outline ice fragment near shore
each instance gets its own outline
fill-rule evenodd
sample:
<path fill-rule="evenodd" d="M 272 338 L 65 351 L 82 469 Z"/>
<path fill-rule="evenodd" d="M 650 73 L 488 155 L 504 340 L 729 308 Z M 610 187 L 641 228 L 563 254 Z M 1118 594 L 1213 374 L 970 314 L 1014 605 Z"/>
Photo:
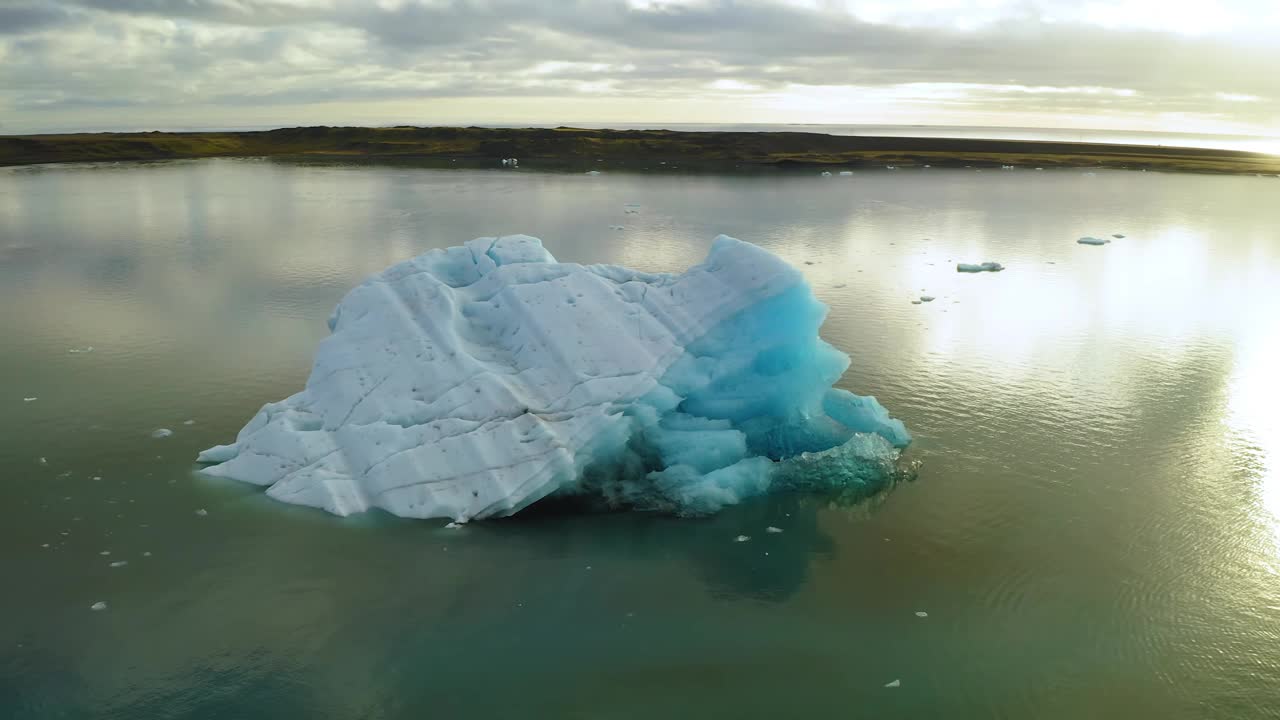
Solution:
<path fill-rule="evenodd" d="M 512 514 L 545 497 L 578 497 L 603 506 L 704 514 L 770 490 L 863 487 L 884 482 L 909 434 L 876 400 L 833 388 L 850 359 L 817 336 L 826 311 L 799 272 L 765 250 L 722 235 L 704 262 L 679 275 L 645 273 L 619 266 L 558 263 L 535 237 L 482 238 L 399 263 L 352 290 L 335 311 L 305 389 L 284 401 L 268 404 L 242 429 L 234 443 L 201 452 L 205 473 L 268 486 L 271 497 L 344 515 L 377 507 L 401 516 L 466 520 Z"/>
<path fill-rule="evenodd" d="M 957 264 L 957 271 L 967 273 L 990 272 L 998 272 L 1003 270 L 1004 266 L 996 262 L 985 262 L 980 264 L 962 263 Z"/>

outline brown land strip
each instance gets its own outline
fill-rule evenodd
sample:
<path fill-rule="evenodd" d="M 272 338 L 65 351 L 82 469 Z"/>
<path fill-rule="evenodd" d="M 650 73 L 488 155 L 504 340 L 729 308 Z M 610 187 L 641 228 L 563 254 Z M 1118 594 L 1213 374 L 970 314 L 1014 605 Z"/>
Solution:
<path fill-rule="evenodd" d="M 508 129 L 437 127 L 360 128 L 356 127 L 308 127 L 248 132 L 112 133 L 0 136 L 0 166 L 68 162 L 125 161 L 217 157 L 269 157 L 392 160 L 440 160 L 470 165 L 496 163 L 502 158 L 517 157 L 523 167 L 571 168 L 622 167 L 656 170 L 673 165 L 686 168 L 803 167 L 845 168 L 886 165 L 1069 167 L 1099 167 L 1225 173 L 1280 173 L 1280 156 L 1251 152 L 1177 147 L 1033 141 L 844 136 L 797 132 L 693 132 L 660 130 Z"/>

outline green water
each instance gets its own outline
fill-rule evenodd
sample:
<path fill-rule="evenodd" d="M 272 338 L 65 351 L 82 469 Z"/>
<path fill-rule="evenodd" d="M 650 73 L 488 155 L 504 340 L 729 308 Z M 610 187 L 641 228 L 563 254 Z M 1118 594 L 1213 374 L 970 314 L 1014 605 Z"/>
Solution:
<path fill-rule="evenodd" d="M 745 176 L 572 175 L 217 161 L 0 170 L 0 539 L 7 578 L 0 593 L 0 718 L 465 718 L 846 717 L 1175 718 L 1280 717 L 1280 180 L 1126 172 L 866 171 L 851 178 L 772 174 Z M 300 389 L 333 304 L 363 276 L 417 253 L 487 234 L 537 234 L 561 260 L 676 271 L 696 262 L 721 231 L 763 245 L 799 266 L 832 310 L 822 334 L 854 358 L 842 387 L 876 396 L 914 431 L 918 479 L 851 507 L 809 497 L 774 497 L 697 521 L 644 515 L 538 515 L 453 529 L 379 515 L 341 519 L 269 500 L 256 488 L 193 475 L 197 451 L 229 440 L 260 406 Z M 1001 274 L 960 275 L 953 264 L 992 260 L 1009 267 Z M 1078 236 L 1127 234 L 1104 248 L 1077 245 Z"/>

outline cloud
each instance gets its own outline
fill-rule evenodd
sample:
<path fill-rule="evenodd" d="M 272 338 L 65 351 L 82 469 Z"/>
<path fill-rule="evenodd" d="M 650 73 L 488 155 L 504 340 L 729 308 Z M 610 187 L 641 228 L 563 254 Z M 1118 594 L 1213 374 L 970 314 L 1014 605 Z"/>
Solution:
<path fill-rule="evenodd" d="M 705 109 L 718 103 L 725 118 L 739 122 L 761 107 L 781 108 L 777 99 L 822 88 L 902 100 L 902 108 L 937 119 L 968 113 L 1005 115 L 1015 125 L 1019 114 L 1057 112 L 1101 117 L 1153 118 L 1164 112 L 1201 114 L 1210 121 L 1262 126 L 1280 120 L 1280 91 L 1271 76 L 1280 63 L 1280 47 L 1251 33 L 1274 20 L 1243 16 L 1249 6 L 1226 2 L 1220 16 L 1239 19 L 1228 34 L 1174 31 L 1177 9 L 1170 4 L 1163 22 L 1144 28 L 1135 19 L 1146 0 L 1127 0 L 1104 14 L 1057 0 L 992 0 L 979 12 L 951 0 L 900 0 L 878 14 L 833 1 L 689 0 L 683 2 L 462 0 L 80 0 L 29 4 L 0 2 L 0 110 L 36 127 L 62 109 L 148 107 L 177 117 L 184 106 L 236 108 L 256 105 L 282 108 L 275 124 L 330 123 L 341 119 L 324 115 L 378 103 L 420 103 L 427 119 L 436 100 L 511 98 L 514 108 L 530 98 L 558 100 L 567 108 L 604 99 L 660 101 L 677 122 L 682 102 Z M 839 107 L 868 122 L 854 102 Z"/>
<path fill-rule="evenodd" d="M 23 4 L 0 4 L 0 35 L 13 35 L 22 34 L 60 24 L 68 18 L 69 14 L 64 8 L 46 4 Z"/>

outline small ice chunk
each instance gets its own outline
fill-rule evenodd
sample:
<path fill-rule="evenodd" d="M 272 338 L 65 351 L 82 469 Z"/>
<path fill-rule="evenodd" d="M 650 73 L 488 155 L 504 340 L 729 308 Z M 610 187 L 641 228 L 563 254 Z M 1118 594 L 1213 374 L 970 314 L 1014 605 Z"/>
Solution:
<path fill-rule="evenodd" d="M 149 557 L 153 554 L 149 551 L 142 553 L 143 557 Z"/>
<path fill-rule="evenodd" d="M 584 173 L 587 175 L 592 176 L 596 176 L 601 175 L 601 172 L 597 170 L 591 170 Z"/>
<path fill-rule="evenodd" d="M 94 346 L 87 346 L 83 348 L 72 348 L 67 351 L 72 354 L 90 353 L 94 351 Z"/>
<path fill-rule="evenodd" d="M 183 425 L 188 425 L 186 426 L 194 425 L 196 421 L 193 419 L 189 419 L 185 421 L 184 420 Z"/>
<path fill-rule="evenodd" d="M 201 508 L 195 511 L 195 515 L 203 517 L 208 515 L 208 513 L 206 509 Z"/>
<path fill-rule="evenodd" d="M 923 302 L 931 302 L 935 300 L 934 296 L 925 295 L 921 295 L 919 299 Z"/>
<path fill-rule="evenodd" d="M 1113 233 L 1111 237 L 1118 239 L 1122 239 L 1126 237 L 1124 234 L 1117 233 Z"/>
<path fill-rule="evenodd" d="M 463 527 L 463 525 L 457 522 L 450 522 L 445 525 L 445 529 L 458 529 Z"/>
<path fill-rule="evenodd" d="M 102 601 L 98 601 L 91 605 L 90 609 L 94 611 L 101 611 L 107 609 L 107 603 Z"/>
<path fill-rule="evenodd" d="M 841 283 L 834 285 L 833 288 L 840 289 L 838 288 L 843 288 L 847 287 L 847 283 Z"/>
<path fill-rule="evenodd" d="M 854 172 L 850 171 L 840 171 L 839 174 L 841 176 L 852 176 Z"/>
<path fill-rule="evenodd" d="M 920 300 L 913 300 L 912 299 L 911 304 L 919 305 L 922 304 L 922 301 Z"/>
<path fill-rule="evenodd" d="M 735 538 L 735 542 L 746 542 L 750 540 L 750 537 L 746 535 L 739 535 Z"/>
<path fill-rule="evenodd" d="M 37 397 L 24 397 L 23 400 L 25 402 L 31 402 L 35 401 L 39 398 Z"/>
<path fill-rule="evenodd" d="M 105 551 L 100 551 L 99 555 L 102 556 L 108 556 L 112 553 L 108 550 L 103 550 Z"/>
<path fill-rule="evenodd" d="M 151 433 L 151 437 L 158 439 L 170 437 L 173 433 L 173 431 L 167 428 L 158 428 Z"/>
<path fill-rule="evenodd" d="M 45 543 L 40 546 L 43 548 L 49 548 L 50 546 L 50 544 L 49 543 Z"/>
<path fill-rule="evenodd" d="M 1077 242 L 1084 245 L 1099 246 L 1110 243 L 1110 239 L 1103 239 L 1090 236 L 1078 238 Z"/>
<path fill-rule="evenodd" d="M 782 533 L 783 531 L 782 529 L 775 526 L 769 526 L 766 528 L 766 532 L 772 534 Z"/>
<path fill-rule="evenodd" d="M 831 177 L 832 173 L 829 171 L 823 171 L 821 174 L 822 177 Z"/>
<path fill-rule="evenodd" d="M 47 458 L 46 458 L 42 456 L 38 459 L 38 463 L 41 465 L 47 465 L 48 463 Z"/>
<path fill-rule="evenodd" d="M 120 560 L 122 561 L 115 561 L 110 563 L 110 567 L 113 568 L 123 567 L 128 565 L 128 561 Z"/>
<path fill-rule="evenodd" d="M 885 688 L 898 688 L 901 684 L 900 679 L 896 679 L 884 685 Z"/>
<path fill-rule="evenodd" d="M 997 262 L 985 262 L 980 264 L 962 263 L 957 263 L 957 271 L 969 273 L 988 272 L 998 272 L 1004 270 L 1004 266 Z"/>
<path fill-rule="evenodd" d="M 916 611 L 915 614 L 918 617 L 923 618 L 928 617 L 928 613 L 924 611 Z"/>

